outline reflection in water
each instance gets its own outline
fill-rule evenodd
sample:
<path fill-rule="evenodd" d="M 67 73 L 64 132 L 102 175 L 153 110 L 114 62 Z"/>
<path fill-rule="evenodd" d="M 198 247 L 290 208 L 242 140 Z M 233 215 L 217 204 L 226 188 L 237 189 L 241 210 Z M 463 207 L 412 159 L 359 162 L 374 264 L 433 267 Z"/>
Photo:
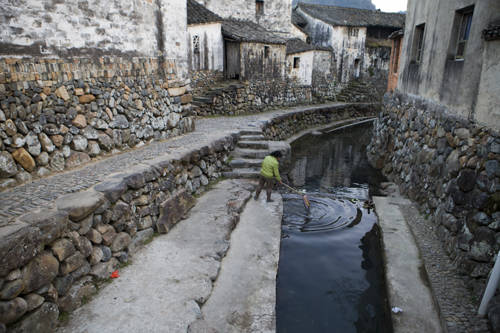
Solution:
<path fill-rule="evenodd" d="M 290 332 L 392 332 L 386 297 L 378 229 L 376 225 L 376 217 L 373 212 L 364 208 L 364 202 L 377 190 L 377 185 L 383 178 L 370 167 L 365 158 L 365 147 L 369 140 L 371 124 L 354 127 L 324 135 L 304 137 L 292 145 L 292 170 L 289 175 L 293 184 L 307 190 L 311 206 L 310 210 L 305 209 L 300 195 L 284 194 L 284 211 L 277 291 L 277 328 L 279 333 Z"/>

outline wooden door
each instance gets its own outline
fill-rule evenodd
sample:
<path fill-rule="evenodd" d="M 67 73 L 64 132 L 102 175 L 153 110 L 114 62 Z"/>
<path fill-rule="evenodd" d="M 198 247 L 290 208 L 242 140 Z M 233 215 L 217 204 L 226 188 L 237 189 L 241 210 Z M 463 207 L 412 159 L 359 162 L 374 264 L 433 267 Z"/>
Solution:
<path fill-rule="evenodd" d="M 225 41 L 225 75 L 227 79 L 240 79 L 240 43 L 235 42 Z"/>

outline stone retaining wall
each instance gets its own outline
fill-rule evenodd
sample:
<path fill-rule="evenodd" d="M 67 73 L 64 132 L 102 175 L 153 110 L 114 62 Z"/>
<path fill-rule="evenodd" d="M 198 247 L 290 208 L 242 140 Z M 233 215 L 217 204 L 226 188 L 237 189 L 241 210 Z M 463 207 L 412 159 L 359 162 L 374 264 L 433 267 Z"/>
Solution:
<path fill-rule="evenodd" d="M 25 214 L 9 224 L 0 224 L 0 332 L 5 332 L 5 323 L 11 332 L 52 332 L 56 324 L 59 314 L 72 311 L 78 307 L 97 291 L 99 281 L 109 279 L 111 272 L 127 261 L 137 248 L 152 238 L 154 232 L 167 233 L 195 203 L 194 194 L 198 194 L 211 181 L 216 181 L 236 141 L 236 136 L 228 136 L 208 146 L 178 153 L 170 156 L 147 161 L 123 173 L 112 175 L 103 182 L 86 191 L 71 194 L 58 198 L 52 207 Z"/>
<path fill-rule="evenodd" d="M 360 104 L 342 104 L 332 107 L 314 107 L 308 110 L 303 110 L 287 113 L 274 118 L 263 125 L 263 131 L 266 138 L 277 141 L 286 139 L 299 132 L 308 128 L 331 123 L 337 121 L 351 118 L 368 117 L 373 117 L 377 115 L 380 110 L 380 105 L 370 103 Z"/>
<path fill-rule="evenodd" d="M 205 94 L 210 101 L 200 106 L 196 109 L 196 115 L 236 115 L 250 113 L 256 113 L 280 107 L 288 107 L 297 105 L 323 102 L 329 100 L 334 100 L 336 95 L 340 88 L 335 82 L 326 82 L 322 81 L 314 86 L 309 86 L 299 85 L 293 81 L 277 79 L 265 79 L 263 80 L 256 80 L 239 82 L 219 89 L 213 90 Z"/>
<path fill-rule="evenodd" d="M 0 58 L 0 190 L 58 171 L 75 167 L 96 157 L 144 144 L 152 140 L 163 139 L 193 130 L 193 122 L 186 114 L 191 98 L 189 85 L 177 79 L 175 60 L 162 60 L 158 58 L 137 58 L 104 57 L 96 58 L 53 59 Z"/>
<path fill-rule="evenodd" d="M 468 276 L 478 296 L 482 293 L 486 279 L 494 262 L 495 256 L 500 248 L 500 186 L 500 135 L 491 129 L 473 124 L 466 120 L 455 116 L 444 108 L 423 100 L 398 94 L 385 96 L 383 109 L 377 120 L 372 141 L 368 148 L 368 155 L 373 165 L 381 169 L 386 176 L 398 184 L 402 192 L 418 203 L 425 214 L 434 221 L 436 229 L 450 257 L 456 262 L 460 272 Z"/>

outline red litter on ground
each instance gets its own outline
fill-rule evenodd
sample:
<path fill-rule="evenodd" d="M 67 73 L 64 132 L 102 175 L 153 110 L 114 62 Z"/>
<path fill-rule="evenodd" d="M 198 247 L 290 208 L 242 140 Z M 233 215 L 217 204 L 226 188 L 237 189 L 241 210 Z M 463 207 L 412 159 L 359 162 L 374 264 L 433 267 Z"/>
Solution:
<path fill-rule="evenodd" d="M 111 279 L 120 277 L 118 271 L 119 270 L 115 270 L 110 276 Z"/>

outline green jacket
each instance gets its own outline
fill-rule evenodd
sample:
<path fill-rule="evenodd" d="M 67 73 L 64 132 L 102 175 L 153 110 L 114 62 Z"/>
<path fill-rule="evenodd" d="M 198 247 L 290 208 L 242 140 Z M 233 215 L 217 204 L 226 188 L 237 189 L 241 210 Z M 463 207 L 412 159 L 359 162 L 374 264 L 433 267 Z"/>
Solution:
<path fill-rule="evenodd" d="M 269 155 L 264 158 L 262 165 L 260 173 L 261 175 L 267 178 L 271 178 L 276 177 L 277 181 L 281 181 L 281 178 L 279 172 L 279 164 L 278 160 L 274 157 L 270 155 Z"/>

